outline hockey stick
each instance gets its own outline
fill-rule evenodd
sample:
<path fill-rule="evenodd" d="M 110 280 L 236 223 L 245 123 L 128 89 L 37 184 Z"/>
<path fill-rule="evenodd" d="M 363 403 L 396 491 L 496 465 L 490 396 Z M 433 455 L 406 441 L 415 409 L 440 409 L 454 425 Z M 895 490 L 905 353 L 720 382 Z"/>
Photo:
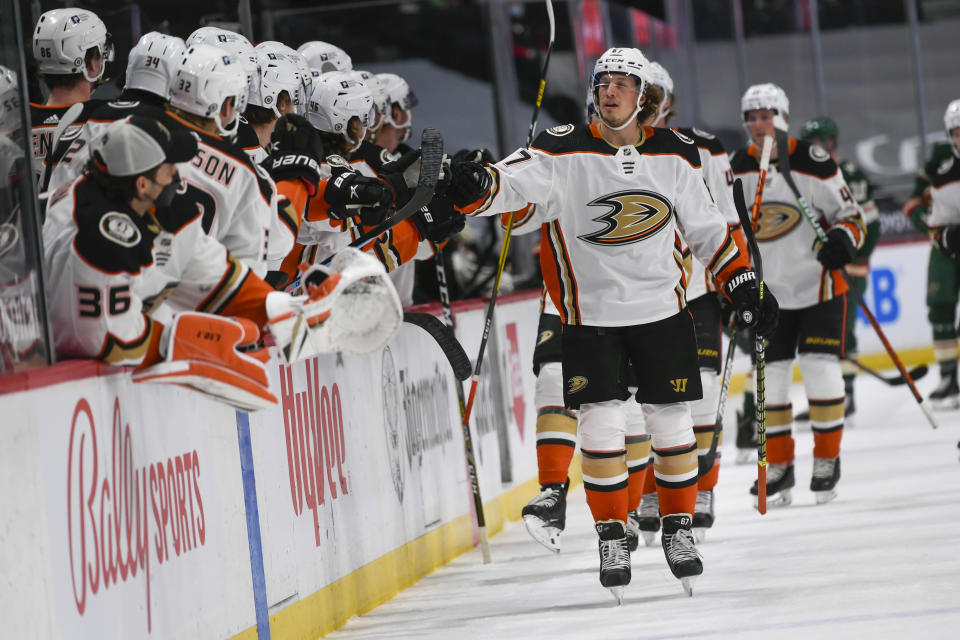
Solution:
<path fill-rule="evenodd" d="M 479 380 L 484 355 L 492 324 L 493 316 L 501 280 L 507 257 L 514 220 L 514 213 L 511 213 L 506 228 L 490 299 L 487 306 L 482 336 L 471 382 L 470 390 L 465 412 L 463 418 L 463 424 L 468 428 Z M 555 39 L 555 24 L 553 8 L 551 0 L 546 0 L 550 31 L 549 41 L 539 83 L 537 98 L 525 148 L 529 148 L 533 140 L 545 86 L 546 76 Z"/>
<path fill-rule="evenodd" d="M 741 181 L 734 184 L 734 200 L 752 259 L 759 287 L 759 297 L 762 302 L 765 288 L 763 280 L 762 259 L 754 232 L 754 224 L 759 220 L 760 208 L 773 140 L 769 136 L 765 136 L 761 154 L 758 181 L 753 206 L 752 216 L 748 215 Z M 763 337 L 756 334 L 754 348 L 756 367 L 756 414 L 758 445 L 758 476 L 757 485 L 758 497 L 757 508 L 761 515 L 766 514 L 766 437 L 765 414 L 765 342 Z"/>
<path fill-rule="evenodd" d="M 469 424 L 464 418 L 466 410 L 465 396 L 461 381 L 470 377 L 471 367 L 469 360 L 464 353 L 466 364 L 464 376 L 454 371 L 457 378 L 455 385 L 457 393 L 464 442 L 466 462 L 470 479 L 482 556 L 484 564 L 490 563 L 491 559 L 485 521 L 485 514 L 479 484 L 479 479 Z M 449 293 L 448 276 L 448 268 L 440 248 L 434 243 L 436 272 L 444 322 L 449 331 L 453 332 L 455 325 Z"/>
<path fill-rule="evenodd" d="M 848 357 L 844 358 L 866 373 L 890 386 L 899 386 L 907 383 L 907 379 L 902 375 L 897 375 L 893 377 L 887 377 L 868 367 L 855 358 Z M 925 376 L 928 371 L 928 367 L 925 363 L 913 368 L 908 371 L 910 378 L 915 381 L 920 379 Z"/>
<path fill-rule="evenodd" d="M 832 272 L 839 272 L 844 281 L 853 293 L 860 307 L 879 338 L 891 359 L 905 380 L 914 398 L 930 424 L 936 430 L 938 424 L 929 406 L 917 389 L 915 383 L 896 352 L 885 335 L 872 311 L 868 306 L 859 290 L 850 283 L 845 269 L 837 269 Z M 791 190 L 803 215 L 812 227 L 820 243 L 825 244 L 827 240 L 826 233 L 813 217 L 812 210 L 806 200 L 797 187 L 790 172 L 789 149 L 789 140 L 786 132 L 778 130 L 776 135 L 780 173 Z"/>
<path fill-rule="evenodd" d="M 450 326 L 433 315 L 428 313 L 412 312 L 403 312 L 403 322 L 417 326 L 431 335 L 443 352 L 458 380 L 465 380 L 470 377 L 471 367 L 469 359 L 462 346 L 456 338 Z"/>
<path fill-rule="evenodd" d="M 732 363 L 735 350 L 736 324 L 735 317 L 730 327 L 728 348 L 724 363 L 722 380 L 715 423 L 709 452 L 703 459 L 699 471 L 701 476 L 710 471 L 714 465 L 716 453 L 723 426 L 723 418 L 732 372 Z"/>

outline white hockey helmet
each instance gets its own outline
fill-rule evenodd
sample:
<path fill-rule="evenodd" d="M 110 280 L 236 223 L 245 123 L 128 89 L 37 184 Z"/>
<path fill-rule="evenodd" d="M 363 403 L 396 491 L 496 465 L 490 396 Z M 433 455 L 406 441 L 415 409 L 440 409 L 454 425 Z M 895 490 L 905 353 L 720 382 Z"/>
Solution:
<path fill-rule="evenodd" d="M 349 72 L 354 78 L 358 80 L 370 90 L 373 98 L 375 110 L 375 118 L 369 128 L 371 132 L 376 132 L 382 125 L 384 121 L 384 115 L 389 107 L 389 98 L 387 93 L 374 73 L 366 70 L 354 70 Z"/>
<path fill-rule="evenodd" d="M 620 126 L 614 127 L 604 121 L 605 125 L 613 130 L 619 130 L 628 126 L 636 117 L 642 108 L 641 103 L 641 98 L 645 93 L 646 87 L 650 80 L 649 70 L 650 62 L 640 50 L 635 48 L 610 48 L 603 53 L 594 65 L 592 86 L 595 101 L 599 85 L 599 81 L 604 74 L 613 73 L 625 74 L 635 78 L 637 93 L 637 102 L 635 110 L 632 116 Z M 598 108 L 598 116 L 603 119 Z"/>
<path fill-rule="evenodd" d="M 343 135 L 357 148 L 366 135 L 366 131 L 374 119 L 373 97 L 371 91 L 348 72 L 330 72 L 322 75 L 314 87 L 309 103 L 306 117 L 313 127 L 321 131 Z M 357 141 L 350 139 L 348 133 L 349 123 L 353 117 L 358 118 L 365 129 Z"/>
<path fill-rule="evenodd" d="M 194 31 L 186 41 L 186 46 L 190 47 L 196 44 L 204 44 L 214 46 L 236 55 L 247 77 L 248 91 L 251 91 L 258 75 L 258 69 L 257 52 L 247 38 L 241 34 L 218 27 L 206 26 Z"/>
<path fill-rule="evenodd" d="M 333 44 L 317 40 L 303 43 L 297 50 L 304 57 L 311 68 L 319 69 L 323 73 L 334 71 L 349 71 L 353 69 L 351 57 L 341 48 Z"/>
<path fill-rule="evenodd" d="M 105 24 L 94 12 L 86 10 L 65 8 L 48 11 L 41 15 L 33 34 L 33 53 L 38 65 L 39 74 L 62 75 L 81 73 L 87 81 L 96 82 L 102 77 L 106 63 L 113 60 L 113 48 Z M 96 48 L 103 62 L 99 76 L 91 77 L 86 72 L 86 52 L 92 48 Z"/>
<path fill-rule="evenodd" d="M 957 99 L 950 102 L 944 114 L 944 124 L 948 137 L 954 128 L 960 127 L 960 99 Z"/>
<path fill-rule="evenodd" d="M 4 66 L 0 65 L 0 134 L 10 136 L 21 128 L 20 95 L 16 73 Z"/>
<path fill-rule="evenodd" d="M 772 82 L 750 86 L 741 98 L 741 111 L 745 122 L 749 111 L 760 109 L 771 109 L 775 111 L 774 122 L 775 128 L 784 131 L 788 131 L 789 107 L 789 101 L 783 89 Z"/>
<path fill-rule="evenodd" d="M 258 75 L 250 90 L 248 104 L 271 109 L 279 119 L 282 115 L 277 107 L 280 95 L 284 91 L 288 94 L 296 113 L 303 113 L 307 97 L 304 92 L 304 85 L 299 68 L 295 60 L 284 54 L 271 52 L 261 52 L 258 56 Z"/>
<path fill-rule="evenodd" d="M 179 38 L 154 31 L 143 35 L 128 55 L 125 83 L 125 88 L 143 90 L 169 100 L 170 92 L 170 82 L 185 51 L 185 42 Z"/>
<path fill-rule="evenodd" d="M 304 57 L 295 50 L 288 46 L 278 41 L 265 41 L 258 44 L 256 48 L 258 54 L 267 53 L 277 53 L 285 55 L 295 63 L 297 67 L 303 87 L 303 95 L 305 99 L 299 105 L 295 105 L 297 115 L 305 115 L 306 111 L 306 99 L 312 94 L 313 77 L 310 67 Z"/>
<path fill-rule="evenodd" d="M 245 71 L 236 56 L 223 49 L 205 44 L 195 44 L 187 49 L 176 71 L 171 83 L 170 105 L 188 113 L 215 120 L 219 135 L 232 136 L 239 126 L 239 114 L 245 111 L 248 91 Z M 221 105 L 233 96 L 237 115 L 229 129 L 220 119 Z"/>
<path fill-rule="evenodd" d="M 667 70 L 659 63 L 654 61 L 649 64 L 649 83 L 661 88 L 664 94 L 664 98 L 659 108 L 657 118 L 658 120 L 664 117 L 672 107 L 672 104 L 668 106 L 665 102 L 674 94 L 674 84 L 672 78 Z"/>
<path fill-rule="evenodd" d="M 412 129 L 412 108 L 418 104 L 417 97 L 403 78 L 396 74 L 390 73 L 380 73 L 375 75 L 382 90 L 386 95 L 384 107 L 383 121 L 396 128 L 405 130 L 401 142 L 409 139 Z M 398 106 L 409 115 L 403 125 L 397 124 L 392 115 L 392 105 Z"/>

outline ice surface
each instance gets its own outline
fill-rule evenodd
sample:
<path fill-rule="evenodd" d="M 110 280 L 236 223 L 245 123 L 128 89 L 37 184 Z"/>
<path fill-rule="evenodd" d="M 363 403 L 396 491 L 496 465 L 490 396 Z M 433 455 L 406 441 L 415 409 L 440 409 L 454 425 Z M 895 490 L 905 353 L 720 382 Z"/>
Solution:
<path fill-rule="evenodd" d="M 633 553 L 633 578 L 620 608 L 598 581 L 597 543 L 581 486 L 570 492 L 562 553 L 555 556 L 528 537 L 521 522 L 513 522 L 491 540 L 492 565 L 482 566 L 479 549 L 464 554 L 392 599 L 328 636 L 337 640 L 385 638 L 449 639 L 454 638 L 598 638 L 602 640 L 652 638 L 734 638 L 738 639 L 909 638 L 913 640 L 960 638 L 960 471 L 957 442 L 960 437 L 960 411 L 938 413 L 942 425 L 936 432 L 929 427 L 906 387 L 891 388 L 862 374 L 857 380 L 857 412 L 844 434 L 838 499 L 818 507 L 810 490 L 812 437 L 808 428 L 798 428 L 794 505 L 758 515 L 747 492 L 756 474 L 756 464 L 734 466 L 734 429 L 725 432 L 724 461 L 716 494 L 717 522 L 700 548 L 706 568 L 689 599 L 667 568 L 659 543 Z M 925 396 L 939 381 L 933 370 L 919 385 Z M 793 389 L 796 413 L 806 406 L 800 385 Z M 731 425 L 738 398 L 731 398 L 726 424 Z"/>

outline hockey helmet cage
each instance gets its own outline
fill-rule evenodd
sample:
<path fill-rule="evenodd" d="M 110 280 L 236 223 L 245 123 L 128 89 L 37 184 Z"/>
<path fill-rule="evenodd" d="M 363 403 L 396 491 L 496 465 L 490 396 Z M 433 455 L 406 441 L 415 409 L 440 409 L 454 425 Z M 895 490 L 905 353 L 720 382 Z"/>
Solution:
<path fill-rule="evenodd" d="M 125 79 L 125 88 L 143 90 L 168 100 L 170 96 L 170 84 L 177 67 L 183 56 L 186 46 L 182 39 L 154 31 L 143 35 L 129 53 Z"/>
<path fill-rule="evenodd" d="M 297 50 L 304 57 L 311 68 L 318 69 L 323 73 L 334 71 L 349 71 L 353 69 L 351 57 L 341 48 L 333 44 L 317 40 L 303 43 Z"/>
<path fill-rule="evenodd" d="M 246 74 L 237 56 L 221 48 L 205 44 L 196 44 L 188 48 L 177 68 L 171 84 L 170 105 L 188 113 L 215 120 L 219 135 L 230 136 L 234 135 L 239 125 L 239 114 L 245 110 L 248 92 Z M 229 129 L 220 119 L 221 105 L 233 96 L 237 115 Z"/>
<path fill-rule="evenodd" d="M 749 111 L 760 109 L 771 109 L 775 111 L 774 126 L 783 131 L 788 131 L 789 107 L 789 101 L 784 90 L 772 82 L 750 86 L 741 98 L 741 111 L 745 122 Z"/>
<path fill-rule="evenodd" d="M 94 12 L 82 9 L 63 8 L 51 10 L 42 14 L 35 28 L 33 36 L 33 53 L 38 65 L 39 74 L 60 75 L 81 73 L 88 82 L 97 82 L 102 76 L 107 62 L 113 61 L 113 48 L 105 24 Z M 92 48 L 96 48 L 103 62 L 99 75 L 91 78 L 86 72 L 86 52 Z"/>

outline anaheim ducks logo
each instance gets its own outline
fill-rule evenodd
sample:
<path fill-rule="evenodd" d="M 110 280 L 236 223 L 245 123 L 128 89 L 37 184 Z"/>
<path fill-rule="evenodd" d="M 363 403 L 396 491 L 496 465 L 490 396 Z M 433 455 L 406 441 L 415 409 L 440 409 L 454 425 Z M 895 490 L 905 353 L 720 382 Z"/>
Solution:
<path fill-rule="evenodd" d="M 572 394 L 584 389 L 588 383 L 588 378 L 581 376 L 575 376 L 567 380 L 567 393 Z"/>
<path fill-rule="evenodd" d="M 537 347 L 538 346 L 542 345 L 551 339 L 555 335 L 553 330 L 545 330 L 540 333 L 537 343 Z"/>
<path fill-rule="evenodd" d="M 758 228 L 755 235 L 758 242 L 770 241 L 779 238 L 793 230 L 802 220 L 802 213 L 792 204 L 780 202 L 762 203 Z"/>
<path fill-rule="evenodd" d="M 626 190 L 603 196 L 590 202 L 588 206 L 609 206 L 609 211 L 593 220 L 604 224 L 605 228 L 596 232 L 579 236 L 584 241 L 601 246 L 629 244 L 646 239 L 656 234 L 667 226 L 673 213 L 673 207 L 665 197 L 657 193 L 643 190 Z"/>

